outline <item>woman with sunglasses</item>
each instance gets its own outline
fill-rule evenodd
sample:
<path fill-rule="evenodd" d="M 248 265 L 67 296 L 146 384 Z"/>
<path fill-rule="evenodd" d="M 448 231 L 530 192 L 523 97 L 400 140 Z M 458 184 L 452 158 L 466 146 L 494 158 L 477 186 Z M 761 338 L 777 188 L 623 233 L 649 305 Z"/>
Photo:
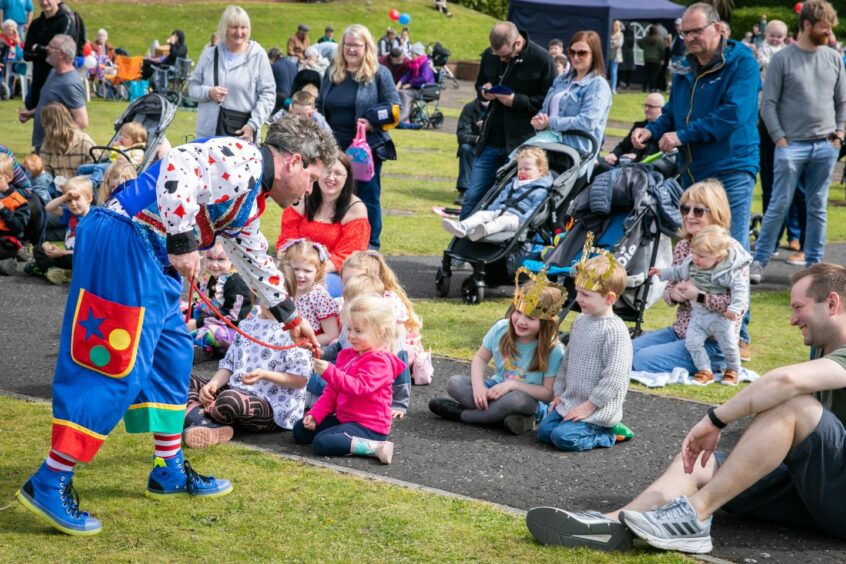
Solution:
<path fill-rule="evenodd" d="M 605 70 L 600 39 L 595 31 L 578 31 L 571 39 L 567 53 L 571 64 L 571 71 L 556 78 L 546 96 L 541 111 L 531 119 L 532 126 L 539 132 L 549 132 L 536 137 L 549 139 L 550 134 L 554 140 L 571 146 L 583 153 L 588 153 L 592 148 L 588 140 L 581 136 L 561 134 L 569 130 L 580 130 L 590 133 L 596 140 L 600 144 L 611 105 L 611 90 L 605 78 Z"/>
<path fill-rule="evenodd" d="M 376 45 L 368 29 L 362 25 L 354 24 L 345 29 L 334 63 L 324 74 L 317 103 L 317 110 L 326 118 L 340 148 L 345 151 L 351 144 L 356 136 L 358 123 L 363 124 L 367 132 L 366 136 L 373 155 L 374 175 L 369 181 L 356 181 L 356 195 L 365 203 L 370 229 L 369 248 L 379 250 L 382 224 L 380 199 L 381 191 L 381 170 L 383 160 L 396 160 L 396 151 L 393 143 L 385 128 L 395 121 L 391 105 L 399 105 L 400 101 L 391 72 L 378 63 Z"/>
<path fill-rule="evenodd" d="M 667 374 L 677 368 L 685 368 L 692 376 L 697 370 L 685 346 L 685 339 L 694 301 L 704 305 L 711 311 L 724 314 L 732 300 L 730 295 L 705 294 L 689 281 L 668 283 L 663 296 L 668 305 L 677 306 L 676 318 L 672 326 L 645 334 L 633 340 L 633 371 Z M 679 235 L 681 239 L 674 248 L 672 266 L 681 265 L 691 253 L 690 239 L 705 227 L 715 225 L 730 230 L 731 214 L 727 197 L 721 183 L 713 178 L 691 185 L 680 197 L 680 206 L 683 222 Z M 704 344 L 714 369 L 721 370 L 725 367 L 725 358 L 716 341 L 709 340 Z M 737 253 L 743 253 L 743 246 L 732 238 L 731 245 Z M 741 270 L 748 286 L 749 270 L 747 265 Z M 739 339 L 741 323 L 740 317 L 735 323 L 735 329 Z"/>

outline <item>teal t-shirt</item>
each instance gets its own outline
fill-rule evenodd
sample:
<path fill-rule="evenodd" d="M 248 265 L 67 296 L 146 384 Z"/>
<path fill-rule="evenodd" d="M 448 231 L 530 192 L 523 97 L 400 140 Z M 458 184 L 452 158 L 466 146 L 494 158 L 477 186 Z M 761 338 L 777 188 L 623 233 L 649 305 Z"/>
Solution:
<path fill-rule="evenodd" d="M 496 322 L 484 337 L 482 345 L 492 352 L 496 371 L 491 379 L 498 383 L 508 380 L 517 380 L 528 384 L 543 385 L 543 378 L 555 378 L 562 359 L 564 351 L 563 346 L 559 343 L 549 353 L 547 370 L 545 372 L 528 370 L 536 353 L 537 343 L 527 344 L 516 343 L 518 358 L 514 360 L 509 359 L 507 366 L 499 350 L 499 344 L 502 337 L 507 331 L 510 323 L 509 319 L 503 319 Z"/>

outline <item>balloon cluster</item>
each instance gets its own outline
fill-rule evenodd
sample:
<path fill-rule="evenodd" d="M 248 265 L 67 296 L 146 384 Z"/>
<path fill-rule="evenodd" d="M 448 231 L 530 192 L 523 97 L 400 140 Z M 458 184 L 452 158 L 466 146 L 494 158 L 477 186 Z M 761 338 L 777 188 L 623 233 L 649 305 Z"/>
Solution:
<path fill-rule="evenodd" d="M 801 2 L 797 2 L 794 7 L 794 10 L 797 14 L 801 12 L 803 5 L 803 3 Z"/>
<path fill-rule="evenodd" d="M 411 20 L 411 16 L 407 13 L 401 13 L 396 9 L 391 9 L 388 14 L 390 19 L 393 21 L 395 21 L 404 26 L 409 24 Z"/>

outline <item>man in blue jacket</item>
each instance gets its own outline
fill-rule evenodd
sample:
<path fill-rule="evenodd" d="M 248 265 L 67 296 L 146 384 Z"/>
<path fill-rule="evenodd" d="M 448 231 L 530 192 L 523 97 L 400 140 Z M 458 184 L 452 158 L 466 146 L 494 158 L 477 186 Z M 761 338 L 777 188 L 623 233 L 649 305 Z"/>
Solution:
<path fill-rule="evenodd" d="M 666 153 L 678 147 L 683 188 L 712 176 L 724 185 L 731 209 L 731 235 L 748 250 L 751 200 L 759 165 L 759 138 L 757 130 L 757 96 L 760 89 L 759 69 L 751 50 L 731 40 L 722 40 L 720 17 L 712 5 L 697 2 L 686 9 L 679 29 L 687 48 L 687 60 L 674 75 L 671 96 L 659 119 L 632 133 L 634 147 L 641 148 L 652 138 L 659 138 L 659 148 Z"/>

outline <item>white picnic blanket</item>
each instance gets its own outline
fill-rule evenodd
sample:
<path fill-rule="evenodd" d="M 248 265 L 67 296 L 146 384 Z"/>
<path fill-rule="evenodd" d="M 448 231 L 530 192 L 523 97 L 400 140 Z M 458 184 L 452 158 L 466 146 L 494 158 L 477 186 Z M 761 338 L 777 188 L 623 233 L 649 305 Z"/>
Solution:
<path fill-rule="evenodd" d="M 682 384 L 697 385 L 693 381 L 691 376 L 687 370 L 683 368 L 676 368 L 671 372 L 657 373 L 634 371 L 630 372 L 630 379 L 638 382 L 648 387 L 661 387 L 671 384 Z M 739 382 L 751 382 L 760 378 L 760 374 L 742 367 L 738 377 Z M 720 382 L 722 379 L 722 372 L 715 373 L 714 382 Z"/>

